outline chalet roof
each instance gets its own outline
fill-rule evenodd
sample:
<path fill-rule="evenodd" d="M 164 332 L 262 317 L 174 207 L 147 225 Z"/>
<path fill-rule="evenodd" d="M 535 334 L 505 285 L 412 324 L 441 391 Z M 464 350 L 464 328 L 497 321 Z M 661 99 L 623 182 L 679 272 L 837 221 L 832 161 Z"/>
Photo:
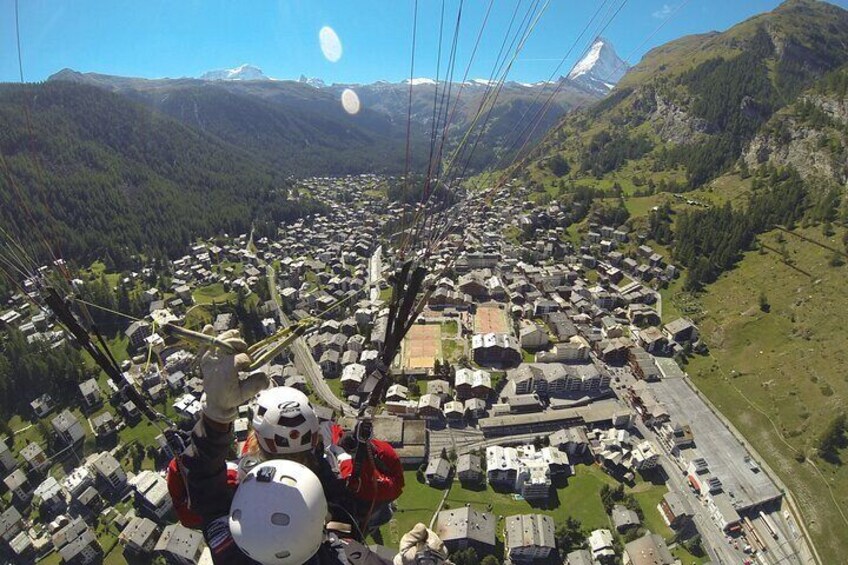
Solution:
<path fill-rule="evenodd" d="M 632 565 L 670 565 L 676 562 L 671 554 L 663 538 L 659 535 L 649 532 L 644 536 L 626 544 L 624 549 Z"/>
<path fill-rule="evenodd" d="M 506 518 L 505 535 L 505 545 L 508 548 L 527 547 L 556 548 L 554 535 L 555 527 L 553 518 L 541 514 L 512 515 Z"/>
<path fill-rule="evenodd" d="M 482 458 L 478 455 L 470 453 L 466 453 L 459 456 L 457 460 L 456 469 L 458 474 L 465 472 L 480 473 L 481 475 L 483 471 L 482 464 Z"/>
<path fill-rule="evenodd" d="M 443 541 L 448 542 L 456 540 L 470 540 L 493 547 L 496 543 L 496 530 L 497 520 L 494 514 L 474 509 L 471 505 L 442 511 L 438 514 L 436 533 Z"/>

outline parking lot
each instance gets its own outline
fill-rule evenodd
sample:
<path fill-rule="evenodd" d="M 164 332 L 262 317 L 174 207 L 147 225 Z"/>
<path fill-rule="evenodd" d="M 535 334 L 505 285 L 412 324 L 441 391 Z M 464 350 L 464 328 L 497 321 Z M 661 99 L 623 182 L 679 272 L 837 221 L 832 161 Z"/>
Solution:
<path fill-rule="evenodd" d="M 673 422 L 690 424 L 694 435 L 696 448 L 709 465 L 709 472 L 720 479 L 724 491 L 730 495 L 734 505 L 739 511 L 768 502 L 781 496 L 780 491 L 758 464 L 720 419 L 711 410 L 683 378 L 672 378 L 653 383 L 649 386 L 666 407 Z"/>

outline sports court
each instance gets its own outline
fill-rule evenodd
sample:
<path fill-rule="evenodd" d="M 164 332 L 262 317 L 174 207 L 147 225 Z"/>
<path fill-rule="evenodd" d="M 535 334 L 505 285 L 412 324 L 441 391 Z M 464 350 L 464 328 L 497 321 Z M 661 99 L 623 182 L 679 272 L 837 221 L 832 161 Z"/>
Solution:
<path fill-rule="evenodd" d="M 414 324 L 408 333 L 405 339 L 404 350 L 404 367 L 412 369 L 432 369 L 434 365 L 434 360 L 439 357 L 440 353 L 441 335 L 441 328 L 440 324 Z"/>
<path fill-rule="evenodd" d="M 474 333 L 509 333 L 509 329 L 505 312 L 497 306 L 491 305 L 480 305 L 477 309 L 474 319 Z"/>

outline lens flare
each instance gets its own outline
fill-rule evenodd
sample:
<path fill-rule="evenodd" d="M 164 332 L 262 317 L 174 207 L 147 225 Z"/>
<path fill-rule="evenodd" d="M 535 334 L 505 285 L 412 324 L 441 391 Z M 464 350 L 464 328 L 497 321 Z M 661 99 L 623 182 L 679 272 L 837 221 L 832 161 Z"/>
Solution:
<path fill-rule="evenodd" d="M 340 60 L 343 51 L 341 42 L 335 31 L 330 26 L 323 26 L 319 32 L 319 41 L 322 52 L 326 59 L 334 63 Z"/>
<path fill-rule="evenodd" d="M 347 88 L 342 92 L 341 101 L 343 108 L 348 114 L 355 115 L 360 111 L 361 104 L 358 95 L 351 89 Z"/>

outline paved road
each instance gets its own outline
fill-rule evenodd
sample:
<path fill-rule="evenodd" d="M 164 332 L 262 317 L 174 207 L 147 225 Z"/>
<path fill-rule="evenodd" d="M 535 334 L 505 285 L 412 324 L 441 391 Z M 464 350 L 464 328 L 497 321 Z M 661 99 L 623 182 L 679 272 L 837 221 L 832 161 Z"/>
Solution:
<path fill-rule="evenodd" d="M 330 407 L 337 411 L 343 416 L 356 416 L 358 411 L 336 396 L 326 383 L 319 365 L 312 356 L 304 338 L 301 337 L 294 341 L 290 349 L 294 359 L 294 363 L 298 370 L 309 380 L 312 390 Z M 266 272 L 272 298 L 277 305 L 280 321 L 286 326 L 292 324 L 280 307 L 276 285 L 276 273 L 272 265 L 266 265 Z"/>

